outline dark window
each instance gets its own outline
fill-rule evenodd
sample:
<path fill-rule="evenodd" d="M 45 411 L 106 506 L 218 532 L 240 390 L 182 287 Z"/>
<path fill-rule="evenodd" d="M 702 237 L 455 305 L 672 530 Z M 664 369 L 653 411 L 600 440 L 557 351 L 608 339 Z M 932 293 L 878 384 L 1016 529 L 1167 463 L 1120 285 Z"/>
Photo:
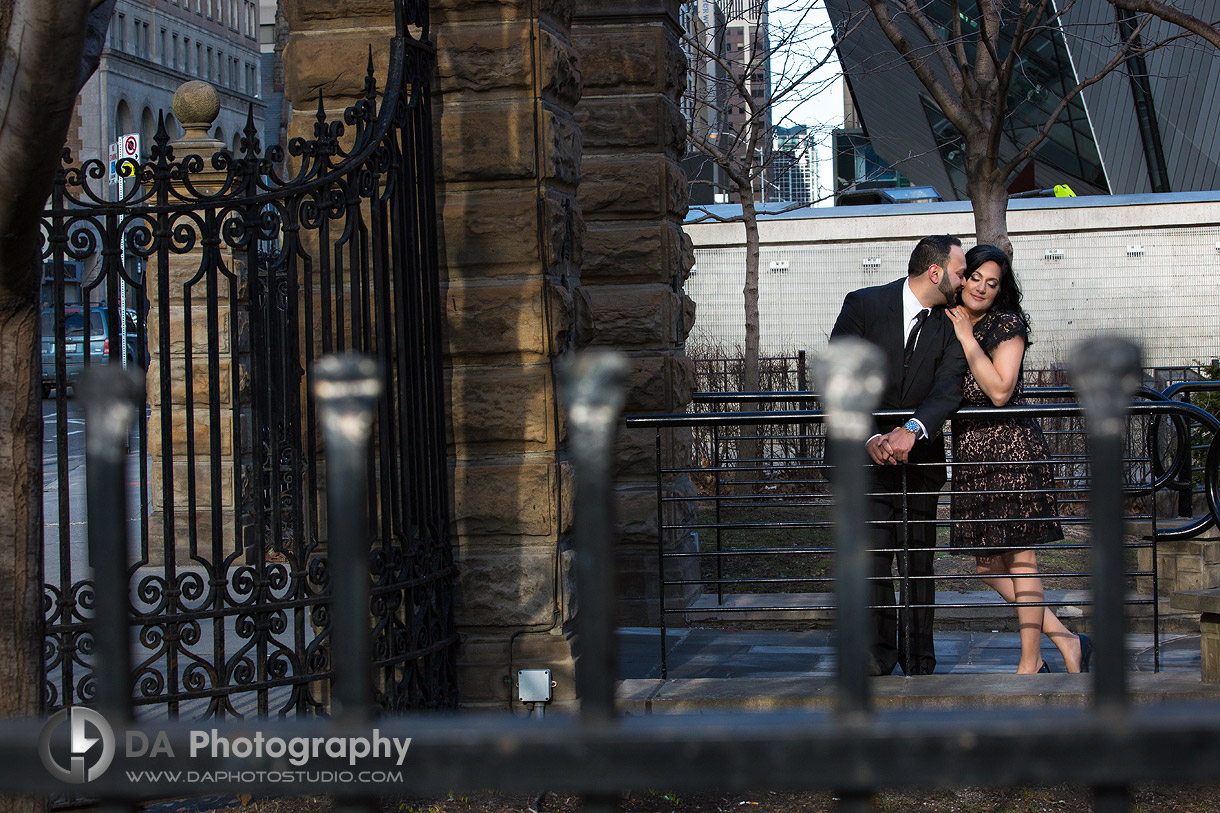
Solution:
<path fill-rule="evenodd" d="M 83 332 L 84 316 L 81 310 L 73 310 L 65 313 L 64 321 L 65 325 L 65 335 L 81 335 Z M 104 313 L 98 309 L 92 309 L 90 313 L 90 336 L 106 335 L 106 326 L 104 320 Z M 43 310 L 42 315 L 42 336 L 54 336 L 54 313 Z"/>

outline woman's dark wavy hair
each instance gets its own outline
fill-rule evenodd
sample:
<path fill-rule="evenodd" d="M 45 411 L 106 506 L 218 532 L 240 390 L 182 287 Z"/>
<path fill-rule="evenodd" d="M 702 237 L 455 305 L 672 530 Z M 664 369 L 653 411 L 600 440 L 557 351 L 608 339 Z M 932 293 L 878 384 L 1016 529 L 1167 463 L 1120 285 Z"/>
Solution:
<path fill-rule="evenodd" d="M 1030 327 L 1030 318 L 1021 306 L 1022 294 L 1014 273 L 1009 257 L 1003 250 L 993 245 L 979 244 L 970 249 L 966 254 L 966 271 L 965 275 L 968 279 L 980 266 L 988 262 L 995 262 L 1000 269 L 1000 278 L 998 291 L 992 306 L 993 310 L 1015 313 L 1024 323 L 1028 334 Z M 959 291 L 958 302 L 961 300 Z"/>

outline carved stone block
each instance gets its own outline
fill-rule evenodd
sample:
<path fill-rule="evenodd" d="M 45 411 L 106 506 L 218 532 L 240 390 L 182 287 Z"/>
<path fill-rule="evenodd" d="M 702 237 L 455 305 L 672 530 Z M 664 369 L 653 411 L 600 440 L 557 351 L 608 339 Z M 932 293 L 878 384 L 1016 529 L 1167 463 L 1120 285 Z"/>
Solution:
<path fill-rule="evenodd" d="M 463 367 L 453 369 L 450 382 L 452 441 L 457 447 L 466 447 L 467 455 L 474 450 L 468 447 L 479 446 L 482 451 L 503 446 L 509 451 L 532 450 L 537 451 L 554 442 L 554 402 L 549 364 L 532 364 L 523 366 Z"/>
<path fill-rule="evenodd" d="M 458 534 L 525 535 L 550 535 L 556 533 L 557 479 L 554 464 L 501 458 L 490 461 L 457 461 L 454 470 L 454 529 Z"/>

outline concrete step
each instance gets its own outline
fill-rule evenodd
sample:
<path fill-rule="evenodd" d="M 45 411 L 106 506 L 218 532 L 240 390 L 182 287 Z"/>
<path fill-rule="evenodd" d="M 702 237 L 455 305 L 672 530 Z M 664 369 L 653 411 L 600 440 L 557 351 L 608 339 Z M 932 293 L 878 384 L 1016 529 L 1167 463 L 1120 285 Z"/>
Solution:
<path fill-rule="evenodd" d="M 618 629 L 620 699 L 627 713 L 666 713 L 710 711 L 722 709 L 762 711 L 827 707 L 834 702 L 837 650 L 833 632 L 826 630 L 784 630 L 632 627 Z M 1034 675 L 1013 675 L 1021 651 L 1018 633 L 944 631 L 936 633 L 936 674 L 909 678 L 898 675 L 869 679 L 876 707 L 1073 704 L 1090 702 L 1094 676 L 1065 673 L 1062 656 L 1044 637 L 1041 655 L 1053 672 Z M 1220 698 L 1220 684 L 1203 683 L 1200 671 L 1200 635 L 1162 636 L 1134 633 L 1125 636 L 1125 668 L 1133 702 Z"/>

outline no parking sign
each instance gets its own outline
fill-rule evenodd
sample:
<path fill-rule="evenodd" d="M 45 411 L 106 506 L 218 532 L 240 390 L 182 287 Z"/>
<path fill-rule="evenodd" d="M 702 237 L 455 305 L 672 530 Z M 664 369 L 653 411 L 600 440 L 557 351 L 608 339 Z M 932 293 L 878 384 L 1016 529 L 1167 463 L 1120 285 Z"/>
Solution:
<path fill-rule="evenodd" d="M 118 182 L 120 174 L 118 166 L 123 159 L 139 160 L 140 152 L 140 136 L 136 134 L 126 134 L 119 137 L 117 141 L 109 146 L 109 180 L 112 184 Z M 130 166 L 125 166 L 121 173 L 122 177 L 130 177 L 135 174 Z"/>

